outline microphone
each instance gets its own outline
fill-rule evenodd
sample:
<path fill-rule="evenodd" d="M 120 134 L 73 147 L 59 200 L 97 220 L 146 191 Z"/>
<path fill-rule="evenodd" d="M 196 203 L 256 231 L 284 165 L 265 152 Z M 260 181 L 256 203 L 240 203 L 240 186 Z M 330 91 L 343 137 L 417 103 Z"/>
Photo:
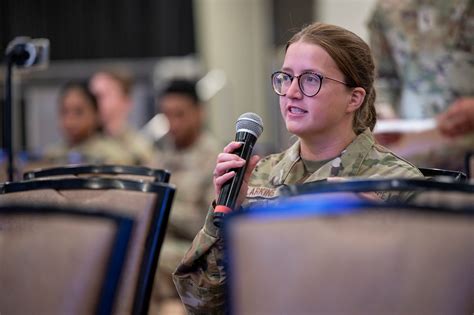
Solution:
<path fill-rule="evenodd" d="M 245 160 L 248 162 L 252 153 L 253 148 L 256 141 L 263 131 L 263 123 L 261 118 L 255 113 L 248 112 L 243 114 L 237 119 L 236 126 L 236 132 L 235 141 L 243 143 L 236 151 L 232 152 Z M 247 162 L 244 166 L 239 168 L 229 170 L 236 172 L 235 176 L 224 184 L 221 189 L 213 215 L 213 222 L 217 227 L 221 226 L 223 217 L 232 210 L 235 206 L 247 167 Z"/>

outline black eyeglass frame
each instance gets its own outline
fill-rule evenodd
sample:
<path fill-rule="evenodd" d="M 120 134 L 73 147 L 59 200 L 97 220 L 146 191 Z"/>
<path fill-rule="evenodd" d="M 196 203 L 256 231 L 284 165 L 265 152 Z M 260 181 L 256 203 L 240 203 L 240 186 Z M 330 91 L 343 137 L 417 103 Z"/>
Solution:
<path fill-rule="evenodd" d="M 281 94 L 283 93 L 279 93 L 275 87 L 275 84 L 274 79 L 276 75 L 281 74 L 287 75 L 290 79 L 292 84 L 294 78 L 297 78 L 300 91 L 306 96 L 308 97 L 312 97 L 317 95 L 321 89 L 323 82 L 324 79 L 326 79 L 334 81 L 343 84 L 347 86 L 351 86 L 349 84 L 340 80 L 328 77 L 316 72 L 310 71 L 306 71 L 302 73 L 299 75 L 292 75 L 283 71 L 274 71 L 271 76 L 272 86 L 275 93 L 280 96 L 286 96 L 287 93 Z M 305 93 L 301 83 L 300 78 L 302 76 L 306 74 L 311 74 L 317 76 L 320 80 L 319 87 L 315 93 L 311 95 Z"/>

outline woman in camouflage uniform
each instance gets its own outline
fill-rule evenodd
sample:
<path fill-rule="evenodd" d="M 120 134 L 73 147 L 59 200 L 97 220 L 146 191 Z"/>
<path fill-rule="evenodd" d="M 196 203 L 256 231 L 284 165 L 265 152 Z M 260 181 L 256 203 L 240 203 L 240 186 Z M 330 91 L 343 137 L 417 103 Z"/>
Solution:
<path fill-rule="evenodd" d="M 280 96 L 280 109 L 288 131 L 297 136 L 298 141 L 286 151 L 269 156 L 261 160 L 256 155 L 250 159 L 236 208 L 246 202 L 276 198 L 280 187 L 290 184 L 303 183 L 333 177 L 421 177 L 419 170 L 375 142 L 371 132 L 376 122 L 374 103 L 375 93 L 373 86 L 374 76 L 374 65 L 369 46 L 355 34 L 337 26 L 315 23 L 303 29 L 292 37 L 286 46 L 286 53 L 282 69 L 272 75 L 274 91 Z M 225 271 L 222 264 L 222 242 L 220 230 L 212 222 L 213 207 L 211 207 L 203 229 L 197 235 L 191 248 L 185 256 L 174 274 L 174 280 L 181 298 L 188 311 L 193 314 L 219 314 L 225 312 L 224 297 Z M 214 184 L 217 197 L 223 184 L 236 174 L 228 169 L 242 167 L 246 162 L 232 152 L 241 145 L 233 141 L 224 148 L 224 152 L 218 156 L 214 174 Z M 391 194 L 383 194 L 382 199 L 391 198 Z"/>

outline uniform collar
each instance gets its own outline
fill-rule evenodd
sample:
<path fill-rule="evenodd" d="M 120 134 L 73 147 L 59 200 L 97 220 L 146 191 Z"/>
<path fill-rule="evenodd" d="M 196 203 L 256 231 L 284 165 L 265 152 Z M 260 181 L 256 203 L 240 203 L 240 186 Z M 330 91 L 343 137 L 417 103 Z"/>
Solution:
<path fill-rule="evenodd" d="M 359 172 L 360 167 L 374 145 L 375 141 L 373 135 L 368 128 L 356 137 L 340 155 L 329 161 L 325 164 L 317 171 L 307 178 L 304 182 L 309 182 L 336 176 L 343 177 L 356 176 Z M 299 140 L 283 153 L 283 157 L 272 169 L 270 176 L 271 183 L 275 186 L 280 186 L 284 184 L 287 177 L 296 163 L 301 162 L 300 151 L 300 142 Z"/>
<path fill-rule="evenodd" d="M 347 177 L 352 176 L 356 176 L 359 172 L 360 167 L 370 152 L 375 143 L 374 137 L 371 131 L 367 128 L 366 130 L 357 136 L 354 140 L 343 152 L 341 156 L 341 170 L 338 176 Z"/>

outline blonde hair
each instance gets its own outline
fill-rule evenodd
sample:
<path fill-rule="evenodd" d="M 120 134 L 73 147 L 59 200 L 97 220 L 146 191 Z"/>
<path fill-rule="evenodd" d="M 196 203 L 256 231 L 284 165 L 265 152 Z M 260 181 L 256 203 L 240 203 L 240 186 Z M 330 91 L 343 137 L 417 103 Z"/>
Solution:
<path fill-rule="evenodd" d="M 131 95 L 133 84 L 132 76 L 127 72 L 125 70 L 113 69 L 102 69 L 94 74 L 94 76 L 97 75 L 103 75 L 108 77 L 117 83 L 120 89 L 124 95 L 129 96 Z"/>
<path fill-rule="evenodd" d="M 359 36 L 341 27 L 317 22 L 305 27 L 291 38 L 286 45 L 286 50 L 292 44 L 299 41 L 303 41 L 321 46 L 331 57 L 345 76 L 345 80 L 350 87 L 361 87 L 367 92 L 362 105 L 354 112 L 353 129 L 356 134 L 360 134 L 367 128 L 373 129 L 376 122 L 376 114 L 374 105 L 376 94 L 374 88 L 374 63 L 370 48 Z"/>

